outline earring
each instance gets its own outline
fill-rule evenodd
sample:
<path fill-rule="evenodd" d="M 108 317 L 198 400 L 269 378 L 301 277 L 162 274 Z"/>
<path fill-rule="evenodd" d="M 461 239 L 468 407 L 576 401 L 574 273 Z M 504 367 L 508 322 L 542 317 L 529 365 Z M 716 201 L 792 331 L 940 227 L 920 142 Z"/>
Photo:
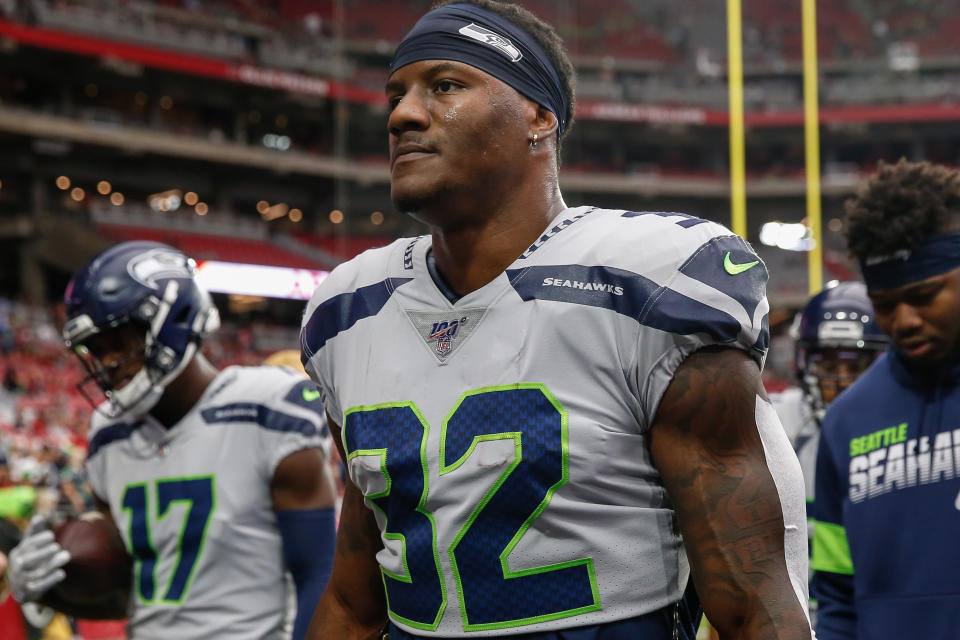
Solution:
<path fill-rule="evenodd" d="M 531 150 L 535 149 L 538 143 L 539 138 L 539 134 L 538 133 L 534 133 L 531 141 L 530 142 L 530 148 Z"/>

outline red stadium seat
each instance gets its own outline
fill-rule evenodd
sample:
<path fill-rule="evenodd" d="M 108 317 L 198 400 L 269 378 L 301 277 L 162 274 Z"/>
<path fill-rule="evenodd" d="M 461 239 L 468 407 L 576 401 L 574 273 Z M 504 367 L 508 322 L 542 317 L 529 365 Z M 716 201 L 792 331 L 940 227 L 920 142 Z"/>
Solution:
<path fill-rule="evenodd" d="M 140 240 L 148 240 L 165 243 L 175 247 L 197 260 L 210 260 L 311 269 L 325 269 L 331 266 L 304 257 L 281 248 L 267 241 L 254 240 L 180 231 L 113 225 L 101 225 L 98 230 L 104 235 L 117 241 Z"/>

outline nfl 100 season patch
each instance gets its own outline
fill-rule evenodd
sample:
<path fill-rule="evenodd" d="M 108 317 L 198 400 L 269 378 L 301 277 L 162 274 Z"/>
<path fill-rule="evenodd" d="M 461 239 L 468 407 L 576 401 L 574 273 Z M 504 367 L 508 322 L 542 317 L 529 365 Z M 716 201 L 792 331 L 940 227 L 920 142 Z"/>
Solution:
<path fill-rule="evenodd" d="M 445 362 L 453 353 L 471 334 L 486 312 L 486 308 L 473 309 L 452 310 L 437 312 L 423 312 L 407 311 L 408 316 L 432 353 L 441 363 Z"/>

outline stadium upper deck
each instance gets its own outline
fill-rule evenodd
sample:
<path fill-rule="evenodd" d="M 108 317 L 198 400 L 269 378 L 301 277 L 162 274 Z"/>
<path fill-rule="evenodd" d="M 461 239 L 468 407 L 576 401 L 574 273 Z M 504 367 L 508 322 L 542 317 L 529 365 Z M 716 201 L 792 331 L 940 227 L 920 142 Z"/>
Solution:
<path fill-rule="evenodd" d="M 387 187 L 382 86 L 388 51 L 431 1 L 169 0 L 117 3 L 104 0 L 0 0 L 0 138 L 9 152 L 1 162 L 0 217 L 8 238 L 35 237 L 41 215 L 53 215 L 47 226 L 56 229 L 63 219 L 111 237 L 128 237 L 132 226 L 212 257 L 249 255 L 262 264 L 325 265 L 396 236 L 419 233 L 417 224 L 391 212 Z M 523 3 L 557 23 L 578 63 L 578 121 L 566 143 L 562 181 L 569 203 L 680 210 L 726 222 L 728 193 L 724 5 L 713 0 L 529 0 Z M 876 160 L 904 156 L 956 163 L 960 155 L 960 56 L 943 34 L 960 10 L 920 0 L 909 3 L 839 0 L 819 4 L 824 212 L 837 225 L 842 200 Z M 788 0 L 746 0 L 744 38 L 747 73 L 747 169 L 752 241 L 766 220 L 801 220 L 804 183 L 798 3 Z M 207 216 L 183 206 L 175 213 L 143 212 L 148 195 L 170 189 L 199 192 Z M 126 197 L 121 206 L 95 190 L 102 179 Z M 59 175 L 74 181 L 67 191 L 53 185 Z M 829 246 L 842 255 L 837 236 L 827 236 Z"/>

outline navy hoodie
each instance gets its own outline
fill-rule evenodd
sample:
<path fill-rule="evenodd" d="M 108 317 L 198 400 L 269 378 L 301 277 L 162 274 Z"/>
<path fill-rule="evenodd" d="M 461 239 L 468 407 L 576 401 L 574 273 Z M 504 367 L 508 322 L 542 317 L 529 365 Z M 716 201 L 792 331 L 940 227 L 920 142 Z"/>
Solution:
<path fill-rule="evenodd" d="M 829 407 L 824 420 L 817 459 L 814 517 L 811 596 L 818 601 L 817 634 L 820 640 L 849 639 L 871 640 L 960 639 L 960 363 L 934 370 L 915 370 L 893 349 L 878 360 Z"/>

